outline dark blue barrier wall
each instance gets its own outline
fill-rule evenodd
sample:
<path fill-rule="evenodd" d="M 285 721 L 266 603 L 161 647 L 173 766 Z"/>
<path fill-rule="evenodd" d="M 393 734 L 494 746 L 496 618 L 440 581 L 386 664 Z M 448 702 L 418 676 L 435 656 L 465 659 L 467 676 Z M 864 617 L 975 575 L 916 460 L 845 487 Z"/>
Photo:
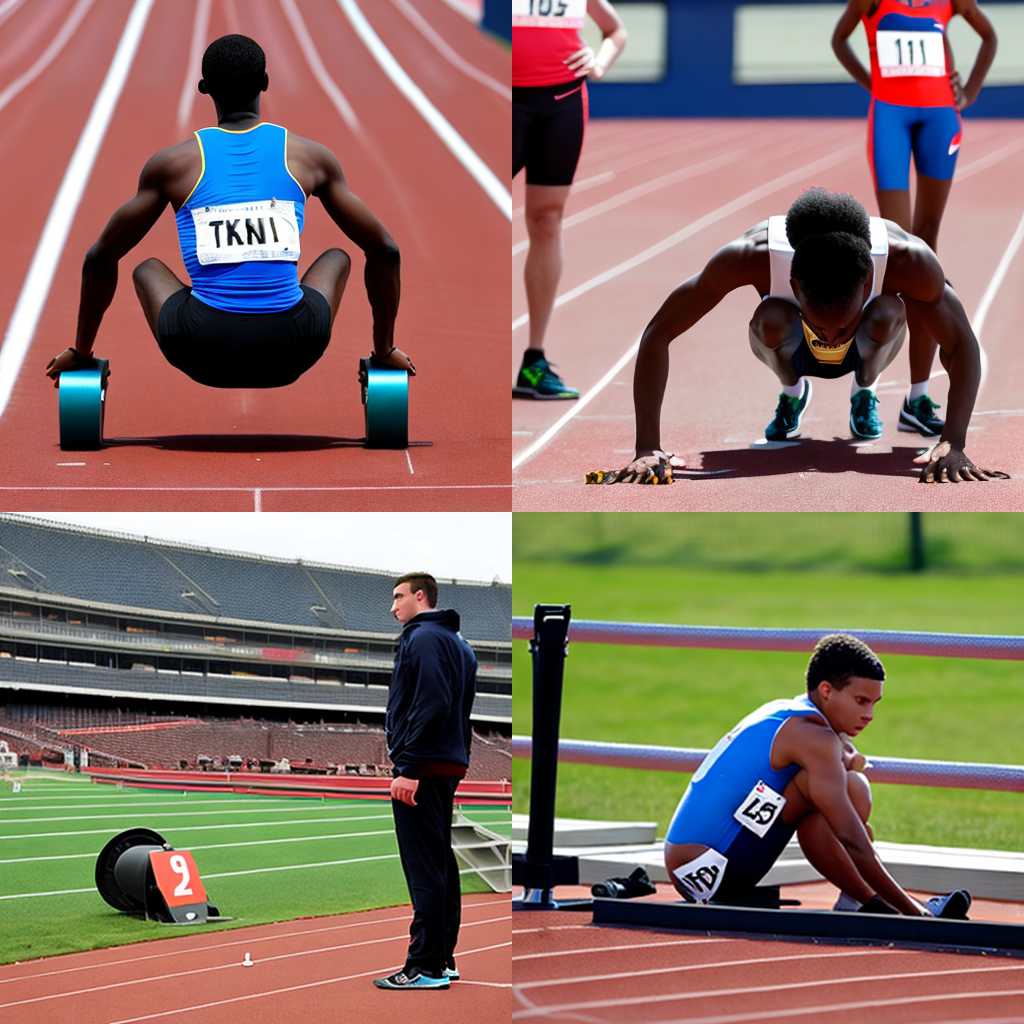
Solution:
<path fill-rule="evenodd" d="M 482 26 L 489 31 L 511 41 L 511 5 L 510 0 L 485 0 Z"/>
<path fill-rule="evenodd" d="M 854 83 L 736 85 L 732 80 L 734 14 L 738 3 L 733 0 L 669 0 L 666 77 L 658 82 L 632 84 L 603 82 L 591 88 L 591 116 L 642 117 L 702 116 L 711 117 L 799 116 L 808 117 L 865 117 L 869 98 L 867 92 Z M 991 117 L 1024 117 L 1024 86 L 987 86 L 966 116 Z M 744 0 L 743 7 L 767 4 L 778 0 Z M 792 3 L 819 4 L 830 0 L 787 0 Z M 985 7 L 990 8 L 1008 0 L 986 0 Z M 618 0 L 618 6 L 626 7 L 630 0 Z"/>

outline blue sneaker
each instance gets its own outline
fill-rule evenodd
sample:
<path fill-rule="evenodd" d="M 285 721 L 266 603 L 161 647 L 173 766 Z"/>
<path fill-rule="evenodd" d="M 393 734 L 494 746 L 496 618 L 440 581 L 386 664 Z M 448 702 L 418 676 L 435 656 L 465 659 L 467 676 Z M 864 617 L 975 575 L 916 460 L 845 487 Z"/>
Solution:
<path fill-rule="evenodd" d="M 925 394 L 912 401 L 905 398 L 899 417 L 898 430 L 908 432 L 916 432 L 927 437 L 940 435 L 944 427 L 944 421 L 935 415 L 935 410 L 940 407 Z"/>
<path fill-rule="evenodd" d="M 782 441 L 794 436 L 798 433 L 801 420 L 812 393 L 811 380 L 805 377 L 803 391 L 798 399 L 781 392 L 773 420 L 765 429 L 765 438 L 770 441 Z"/>
<path fill-rule="evenodd" d="M 867 389 L 860 389 L 851 396 L 850 429 L 854 436 L 860 439 L 877 439 L 882 435 L 883 425 L 877 413 L 878 398 L 875 393 Z"/>
<path fill-rule="evenodd" d="M 546 400 L 573 400 L 579 398 L 579 390 L 565 385 L 548 360 L 542 359 L 521 367 L 512 394 L 516 396 Z"/>
<path fill-rule="evenodd" d="M 449 977 L 435 977 L 416 972 L 407 975 L 403 970 L 387 977 L 373 980 L 374 986 L 383 989 L 403 990 L 408 989 L 446 989 L 450 987 Z"/>

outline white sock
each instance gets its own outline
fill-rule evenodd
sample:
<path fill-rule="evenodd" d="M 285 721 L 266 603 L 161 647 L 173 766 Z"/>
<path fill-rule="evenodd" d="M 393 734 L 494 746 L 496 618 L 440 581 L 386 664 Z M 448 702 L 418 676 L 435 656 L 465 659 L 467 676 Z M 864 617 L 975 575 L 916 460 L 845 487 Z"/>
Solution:
<path fill-rule="evenodd" d="M 917 383 L 912 383 L 909 394 L 909 401 L 913 402 L 917 399 L 928 394 L 928 380 Z"/>
<path fill-rule="evenodd" d="M 857 392 L 866 390 L 874 392 L 877 383 L 877 379 L 866 386 L 858 383 L 854 375 L 851 380 L 851 397 L 855 395 Z"/>
<path fill-rule="evenodd" d="M 799 398 L 802 396 L 804 388 L 804 378 L 800 377 L 794 385 L 783 385 L 782 389 L 782 393 L 793 398 Z"/>
<path fill-rule="evenodd" d="M 850 912 L 859 910 L 862 904 L 844 891 L 840 894 L 834 906 L 833 910 Z"/>

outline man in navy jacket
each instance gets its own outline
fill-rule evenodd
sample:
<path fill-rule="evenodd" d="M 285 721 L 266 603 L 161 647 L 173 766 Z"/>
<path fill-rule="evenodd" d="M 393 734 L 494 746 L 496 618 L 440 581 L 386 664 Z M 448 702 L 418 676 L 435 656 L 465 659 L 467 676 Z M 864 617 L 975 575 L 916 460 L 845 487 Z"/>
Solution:
<path fill-rule="evenodd" d="M 455 789 L 467 772 L 472 735 L 469 717 L 474 696 L 477 661 L 472 649 L 459 632 L 459 614 L 452 610 L 437 610 L 437 581 L 427 573 L 408 573 L 394 583 L 392 614 L 404 626 L 398 643 L 387 708 L 386 733 L 393 770 L 391 797 L 401 860 L 414 909 L 409 950 L 403 970 L 374 982 L 377 987 L 391 989 L 418 988 L 447 988 L 460 977 L 453 958 L 460 923 L 461 895 L 458 868 L 451 846 L 451 823 Z"/>

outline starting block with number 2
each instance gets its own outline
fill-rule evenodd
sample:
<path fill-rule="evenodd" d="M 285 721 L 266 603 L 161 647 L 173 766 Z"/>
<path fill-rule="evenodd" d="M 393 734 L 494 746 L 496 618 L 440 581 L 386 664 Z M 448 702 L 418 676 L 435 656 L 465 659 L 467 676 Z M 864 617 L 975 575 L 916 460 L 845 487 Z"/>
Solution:
<path fill-rule="evenodd" d="M 206 923 L 208 916 L 208 908 L 206 894 L 191 852 L 174 850 L 154 850 L 149 852 L 149 860 L 153 875 L 156 891 L 161 899 L 156 901 L 155 913 L 150 914 L 150 899 L 147 899 L 147 917 L 163 918 L 166 913 L 173 923 L 186 924 Z"/>

